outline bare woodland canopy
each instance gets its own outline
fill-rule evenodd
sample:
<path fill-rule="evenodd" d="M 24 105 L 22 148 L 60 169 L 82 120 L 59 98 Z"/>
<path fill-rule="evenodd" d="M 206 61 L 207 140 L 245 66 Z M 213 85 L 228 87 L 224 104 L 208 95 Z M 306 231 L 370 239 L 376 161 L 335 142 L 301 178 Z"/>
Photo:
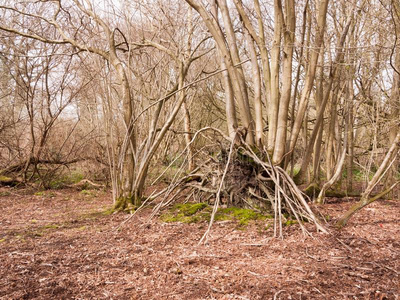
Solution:
<path fill-rule="evenodd" d="M 284 205 L 300 218 L 314 218 L 296 185 L 313 183 L 318 186 L 317 199 L 321 203 L 327 190 L 333 187 L 351 194 L 355 179 L 364 183 L 361 203 L 345 216 L 343 223 L 358 209 L 375 199 L 370 195 L 378 183 L 383 183 L 380 196 L 390 191 L 399 180 L 398 153 L 400 138 L 399 124 L 400 50 L 400 4 L 398 0 L 364 0 L 342 1 L 314 0 L 297 1 L 291 0 L 174 0 L 112 1 L 71 0 L 12 1 L 0 0 L 0 167 L 4 174 L 17 174 L 24 181 L 36 180 L 45 186 L 55 174 L 60 174 L 78 163 L 92 179 L 104 175 L 113 187 L 114 197 L 122 208 L 131 202 L 137 205 L 143 200 L 145 187 L 159 182 L 159 176 L 168 165 L 171 185 L 164 192 L 170 195 L 188 189 L 233 201 L 245 192 L 255 198 L 271 202 L 272 206 Z M 244 176 L 252 179 L 238 189 Z"/>

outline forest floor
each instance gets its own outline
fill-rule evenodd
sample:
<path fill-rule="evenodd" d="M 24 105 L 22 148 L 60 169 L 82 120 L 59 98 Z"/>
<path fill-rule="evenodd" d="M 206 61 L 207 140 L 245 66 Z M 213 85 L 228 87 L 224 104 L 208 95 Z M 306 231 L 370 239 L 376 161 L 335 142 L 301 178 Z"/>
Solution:
<path fill-rule="evenodd" d="M 400 299 L 400 201 L 388 200 L 377 201 L 364 209 L 351 220 L 347 227 L 339 231 L 329 224 L 331 234 L 316 233 L 311 225 L 307 225 L 314 237 L 304 237 L 298 224 L 284 227 L 284 240 L 272 238 L 273 228 L 252 223 L 245 228 L 238 227 L 235 221 L 222 221 L 214 224 L 207 244 L 198 246 L 198 242 L 207 228 L 207 222 L 187 224 L 162 222 L 159 218 L 149 219 L 150 209 L 141 212 L 125 223 L 129 215 L 123 214 L 104 215 L 104 211 L 111 206 L 111 193 L 98 191 L 55 190 L 38 193 L 27 190 L 0 188 L 0 299 Z M 326 205 L 318 208 L 325 216 L 329 215 L 332 222 L 356 200 L 355 199 L 330 199 Z"/>

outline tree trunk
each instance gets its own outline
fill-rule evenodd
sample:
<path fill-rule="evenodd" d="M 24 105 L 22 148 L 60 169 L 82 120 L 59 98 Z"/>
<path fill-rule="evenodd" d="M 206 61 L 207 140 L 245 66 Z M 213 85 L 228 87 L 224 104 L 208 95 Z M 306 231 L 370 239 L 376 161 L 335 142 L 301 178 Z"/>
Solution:
<path fill-rule="evenodd" d="M 322 123 L 323 119 L 324 112 L 330 95 L 333 84 L 333 82 L 337 76 L 338 72 L 340 68 L 339 64 L 343 61 L 344 55 L 343 47 L 346 39 L 347 34 L 352 23 L 354 18 L 354 14 L 356 6 L 354 5 L 351 13 L 342 32 L 340 39 L 338 43 L 338 48 L 335 60 L 331 69 L 328 83 L 320 109 L 317 112 L 317 117 L 307 149 L 304 157 L 302 163 L 300 170 L 295 179 L 297 184 L 303 183 L 306 173 L 307 168 L 312 156 L 315 141 L 320 127 Z"/>
<path fill-rule="evenodd" d="M 263 127 L 262 112 L 261 89 L 261 80 L 260 69 L 258 63 L 257 56 L 253 40 L 248 32 L 246 30 L 245 34 L 251 59 L 253 80 L 254 96 L 254 105 L 255 125 L 255 129 L 256 145 L 261 148 L 263 144 Z"/>
<path fill-rule="evenodd" d="M 347 98 L 348 104 L 348 115 L 346 119 L 347 124 L 348 128 L 347 137 L 348 142 L 347 143 L 348 152 L 347 159 L 347 191 L 351 193 L 353 190 L 353 168 L 354 162 L 353 164 L 354 154 L 354 126 L 353 128 L 354 120 L 354 112 L 353 114 L 354 106 L 354 95 L 353 80 L 349 78 L 348 83 L 348 100 Z"/>
<path fill-rule="evenodd" d="M 395 69 L 393 73 L 393 83 L 391 91 L 390 100 L 390 106 L 389 127 L 390 125 L 389 134 L 389 144 L 393 143 L 399 130 L 400 112 L 400 74 L 397 72 L 400 72 L 400 50 L 396 49 L 394 64 Z M 398 161 L 395 161 L 392 166 L 389 173 L 389 185 L 393 184 L 399 175 L 399 167 L 400 165 Z M 395 26 L 397 27 L 397 33 L 400 28 L 400 15 L 399 17 L 400 9 L 400 4 L 396 2 L 395 8 L 397 11 L 395 20 L 396 20 Z"/>
<path fill-rule="evenodd" d="M 288 119 L 289 105 L 291 97 L 292 77 L 293 47 L 295 40 L 295 28 L 296 24 L 295 19 L 295 7 L 294 0 L 286 0 L 285 9 L 286 14 L 285 15 L 286 19 L 284 23 L 284 29 L 283 27 L 284 35 L 283 60 L 282 82 L 282 96 L 280 100 L 278 113 L 276 139 L 274 149 L 273 162 L 276 164 L 281 164 L 286 148 L 286 140 L 288 124 Z"/>
<path fill-rule="evenodd" d="M 226 41 L 224 35 L 219 26 L 215 18 L 208 13 L 203 4 L 199 4 L 192 0 L 184 0 L 199 13 L 206 25 L 209 31 L 213 37 L 219 49 L 220 50 L 230 77 L 235 96 L 237 100 L 243 125 L 247 131 L 247 140 L 250 145 L 254 145 L 254 137 L 251 113 L 249 107 L 248 98 L 244 96 L 248 93 L 244 89 L 242 78 L 235 66 L 233 62 L 232 53 L 236 52 L 230 48 L 228 49 L 226 45 Z M 228 34 L 231 38 L 233 37 Z M 229 26 L 229 21 L 227 25 Z"/>
<path fill-rule="evenodd" d="M 193 145 L 191 142 L 192 138 L 191 129 L 191 119 L 187 100 L 183 102 L 184 122 L 184 132 L 185 141 L 187 149 L 188 161 L 188 173 L 195 169 L 194 160 Z M 191 48 L 193 32 L 193 23 L 192 8 L 188 8 L 188 32 L 189 32 L 187 40 L 187 49 L 186 54 L 189 58 L 193 50 Z M 181 82 L 183 87 L 183 80 Z"/>
<path fill-rule="evenodd" d="M 299 55 L 299 59 L 296 73 L 296 77 L 294 85 L 294 89 L 291 102 L 292 103 L 290 111 L 290 124 L 291 132 L 293 132 L 294 119 L 296 108 L 298 93 L 298 89 L 300 81 L 301 70 L 306 68 L 304 65 L 306 60 L 308 61 L 309 50 L 311 37 L 311 14 L 307 14 L 309 9 L 308 0 L 307 0 L 303 12 L 303 20 L 301 38 L 301 47 Z M 284 169 L 286 169 L 290 162 L 290 173 L 293 177 L 294 167 L 294 153 L 290 151 L 290 155 L 286 155 L 285 158 Z M 306 55 L 303 54 L 306 47 Z M 307 31 L 307 37 L 305 36 Z"/>
<path fill-rule="evenodd" d="M 306 80 L 304 88 L 303 88 L 299 104 L 298 110 L 293 127 L 292 133 L 290 139 L 290 151 L 293 151 L 297 140 L 302 123 L 308 103 L 314 80 L 321 46 L 322 46 L 325 30 L 327 9 L 329 0 L 321 0 L 319 3 L 319 10 L 317 24 L 317 33 L 315 43 L 311 50 L 311 56 L 309 65 L 307 71 Z"/>
<path fill-rule="evenodd" d="M 225 108 L 227 121 L 228 133 L 230 138 L 233 139 L 235 136 L 238 124 L 236 113 L 234 94 L 230 77 L 228 71 L 224 71 L 222 74 L 222 80 L 225 93 Z M 218 10 L 216 0 L 213 0 L 212 3 L 211 10 L 214 18 L 218 23 Z M 221 69 L 227 69 L 223 55 L 221 50 L 217 43 L 217 48 L 218 56 L 221 62 Z"/>
<path fill-rule="evenodd" d="M 319 130 L 314 148 L 313 165 L 313 177 L 312 181 L 316 183 L 319 183 L 320 179 L 320 164 L 322 148 L 322 142 L 324 130 L 324 123 L 322 123 L 321 127 Z M 317 111 L 320 110 L 321 105 L 323 100 L 323 71 L 321 67 L 320 69 L 320 78 L 318 78 L 316 90 L 315 94 L 316 106 Z M 320 52 L 323 52 L 322 48 Z"/>
<path fill-rule="evenodd" d="M 254 125 L 253 125 L 248 96 L 247 87 L 243 70 L 240 64 L 240 60 L 235 33 L 232 23 L 227 4 L 226 0 L 217 0 L 220 8 L 226 34 L 226 38 L 229 50 L 232 60 L 233 64 L 237 66 L 235 70 L 237 74 L 236 82 L 238 85 L 241 96 L 240 98 L 241 104 L 241 109 L 240 113 L 242 114 L 243 122 L 247 130 L 246 140 L 250 145 L 254 145 L 255 142 L 253 129 Z"/>
<path fill-rule="evenodd" d="M 328 130 L 326 134 L 327 138 L 326 153 L 325 152 L 326 162 L 325 166 L 326 168 L 326 177 L 329 181 L 333 175 L 333 173 L 335 162 L 334 151 L 335 133 L 335 129 L 337 122 L 337 106 L 338 92 L 339 88 L 338 87 L 333 91 L 331 102 L 328 121 Z"/>
<path fill-rule="evenodd" d="M 279 84 L 280 55 L 280 51 L 283 19 L 282 18 L 282 5 L 280 0 L 274 0 L 274 18 L 275 22 L 274 27 L 274 36 L 272 45 L 271 56 L 271 82 L 270 101 L 268 104 L 268 132 L 267 149 L 270 155 L 273 155 L 275 145 L 276 135 L 280 93 Z"/>
<path fill-rule="evenodd" d="M 135 160 L 134 156 L 136 151 L 136 135 L 135 129 L 132 123 L 133 119 L 133 102 L 131 98 L 129 82 L 126 74 L 121 62 L 115 56 L 111 56 L 110 61 L 117 71 L 119 81 L 121 86 L 125 131 L 125 138 L 126 142 L 121 149 L 121 154 L 124 158 L 122 162 L 120 184 L 121 184 L 117 198 L 125 199 L 129 202 L 133 195 L 131 192 L 134 180 Z"/>
<path fill-rule="evenodd" d="M 266 104 L 269 105 L 271 100 L 271 73 L 268 52 L 265 39 L 264 30 L 263 18 L 261 13 L 261 9 L 260 5 L 259 0 L 254 0 L 254 4 L 255 8 L 258 27 L 258 35 L 249 18 L 246 14 L 242 4 L 242 0 L 234 0 L 235 5 L 238 12 L 241 17 L 244 26 L 247 30 L 251 37 L 257 45 L 259 49 L 261 58 L 262 66 L 262 74 L 264 78 L 264 81 Z M 258 131 L 260 136 L 260 128 L 262 128 L 262 124 L 257 125 L 258 121 L 257 120 L 255 125 L 259 127 Z M 259 114 L 255 116 L 258 120 L 262 119 L 262 115 Z M 262 108 L 262 103 L 260 99 L 260 104 L 256 104 Z M 253 68 L 256 65 L 252 62 Z M 256 112 L 259 110 L 255 108 Z M 261 114 L 263 112 L 260 110 Z M 256 139 L 260 139 L 256 137 Z"/>

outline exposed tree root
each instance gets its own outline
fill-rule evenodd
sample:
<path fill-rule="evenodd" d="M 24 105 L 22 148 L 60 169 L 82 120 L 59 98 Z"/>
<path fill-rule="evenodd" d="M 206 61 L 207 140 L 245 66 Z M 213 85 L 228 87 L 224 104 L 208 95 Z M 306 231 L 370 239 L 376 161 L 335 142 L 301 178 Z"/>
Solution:
<path fill-rule="evenodd" d="M 273 166 L 265 149 L 260 150 L 248 145 L 239 133 L 233 141 L 226 137 L 218 129 L 208 128 L 214 130 L 221 134 L 225 142 L 220 143 L 220 149 L 202 157 L 197 157 L 197 168 L 185 176 L 175 176 L 168 188 L 163 191 L 163 199 L 154 207 L 152 216 L 156 215 L 161 209 L 169 205 L 185 192 L 187 201 L 190 198 L 215 205 L 208 228 L 200 242 L 205 242 L 212 225 L 215 214 L 220 204 L 250 208 L 260 211 L 266 211 L 274 215 L 274 237 L 283 238 L 283 227 L 288 215 L 297 221 L 304 234 L 310 234 L 304 226 L 304 222 L 313 223 L 320 232 L 328 232 L 313 212 L 304 197 L 307 197 L 300 190 L 289 175 L 281 167 Z M 192 141 L 198 134 L 197 132 Z M 184 154 L 182 152 L 178 157 Z"/>
<path fill-rule="evenodd" d="M 273 166 L 266 151 L 261 151 L 250 146 L 239 137 L 229 145 L 222 145 L 217 155 L 211 156 L 207 160 L 203 160 L 194 171 L 171 184 L 162 201 L 154 208 L 154 214 L 177 198 L 183 190 L 189 196 L 214 204 L 214 208 L 209 227 L 200 242 L 206 241 L 216 212 L 220 204 L 250 208 L 261 211 L 267 211 L 274 214 L 274 236 L 283 238 L 283 227 L 288 214 L 297 221 L 305 234 L 309 234 L 303 222 L 313 223 L 319 231 L 328 232 L 311 209 L 304 197 L 307 197 L 299 189 L 292 179 L 281 167 Z"/>

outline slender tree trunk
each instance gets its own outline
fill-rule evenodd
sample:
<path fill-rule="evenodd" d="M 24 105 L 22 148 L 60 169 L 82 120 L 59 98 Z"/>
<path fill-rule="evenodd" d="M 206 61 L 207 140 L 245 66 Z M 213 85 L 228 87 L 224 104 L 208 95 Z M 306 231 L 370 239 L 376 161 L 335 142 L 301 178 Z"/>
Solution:
<path fill-rule="evenodd" d="M 324 201 L 326 191 L 330 188 L 337 182 L 341 179 L 342 173 L 343 168 L 345 164 L 347 148 L 348 139 L 348 125 L 349 124 L 345 123 L 345 128 L 343 136 L 343 143 L 342 152 L 338 158 L 338 163 L 334 174 L 323 186 L 316 200 L 317 203 L 322 204 Z M 347 104 L 347 109 L 345 109 L 345 117 L 347 120 L 348 110 L 348 106 Z M 340 137 L 340 141 L 341 143 L 341 139 Z"/>
<path fill-rule="evenodd" d="M 297 114 L 295 120 L 293 127 L 292 133 L 290 139 L 290 151 L 294 151 L 293 150 L 295 146 L 304 116 L 308 103 L 310 94 L 313 86 L 317 65 L 318 59 L 320 53 L 320 49 L 322 45 L 325 31 L 327 9 L 329 0 L 321 0 L 319 3 L 319 10 L 317 24 L 317 33 L 315 43 L 311 50 L 311 56 L 309 66 L 307 72 L 305 85 L 302 91 Z"/>
<path fill-rule="evenodd" d="M 132 123 L 133 119 L 133 102 L 131 98 L 130 89 L 128 79 L 124 70 L 121 62 L 116 60 L 112 62 L 117 71 L 120 84 L 122 91 L 122 98 L 124 118 L 125 129 L 126 139 L 125 147 L 121 149 L 123 153 L 122 154 L 124 157 L 122 164 L 121 173 L 121 188 L 120 192 L 119 197 L 123 199 L 128 199 L 132 198 L 131 190 L 133 185 L 134 180 L 135 160 L 136 142 L 135 129 Z M 137 202 L 137 200 L 133 200 L 133 202 Z"/>
<path fill-rule="evenodd" d="M 280 52 L 282 29 L 283 24 L 282 15 L 282 5 L 280 0 L 274 0 L 274 18 L 275 22 L 274 27 L 274 34 L 271 53 L 271 82 L 270 101 L 268 104 L 268 132 L 267 149 L 270 155 L 273 154 L 274 150 L 276 137 L 277 123 L 279 104 L 280 90 L 279 86 Z"/>
<path fill-rule="evenodd" d="M 301 68 L 305 69 L 304 62 L 309 61 L 309 57 L 310 51 L 309 52 L 311 37 L 311 27 L 312 21 L 311 14 L 306 12 L 309 10 L 308 0 L 307 1 L 303 13 L 302 39 L 300 53 L 300 59 L 297 70 L 294 90 L 291 111 L 291 133 L 293 132 L 294 122 L 295 115 L 297 102 L 298 92 L 298 87 L 300 80 Z M 290 173 L 293 178 L 295 165 L 294 156 L 294 151 L 291 151 L 289 155 L 286 156 L 284 168 L 285 166 L 285 170 L 290 162 Z M 306 54 L 304 56 L 304 49 L 305 51 Z M 307 31 L 307 38 L 305 36 Z"/>
<path fill-rule="evenodd" d="M 347 97 L 348 104 L 348 108 L 347 125 L 348 129 L 347 134 L 347 146 L 348 150 L 347 161 L 347 192 L 353 192 L 353 175 L 354 143 L 354 125 L 353 127 L 354 121 L 354 95 L 353 80 L 350 78 L 348 81 L 348 99 Z"/>
<path fill-rule="evenodd" d="M 340 67 L 339 66 L 342 61 L 343 61 L 344 55 L 343 47 L 351 24 L 354 18 L 354 14 L 356 6 L 354 4 L 352 12 L 348 19 L 341 35 L 338 45 L 338 52 L 336 56 L 335 60 L 330 72 L 329 79 L 322 103 L 319 111 L 317 111 L 317 117 L 307 149 L 304 157 L 302 163 L 299 173 L 295 176 L 296 183 L 300 183 L 304 182 L 304 176 L 305 178 L 307 168 L 313 153 L 314 145 L 319 129 L 322 123 L 323 119 L 324 112 L 332 89 L 333 82 L 337 76 Z"/>
<path fill-rule="evenodd" d="M 185 141 L 187 149 L 188 161 L 188 172 L 190 172 L 195 168 L 194 161 L 193 145 L 191 142 L 192 138 L 191 129 L 191 121 L 190 114 L 187 102 L 187 100 L 183 102 L 184 120 L 184 128 L 185 134 L 184 132 Z"/>
<path fill-rule="evenodd" d="M 337 167 L 335 172 L 331 179 L 326 182 L 323 186 L 317 198 L 316 202 L 320 204 L 324 203 L 325 194 L 327 190 L 335 184 L 340 178 L 342 174 L 343 167 L 345 163 L 346 153 L 347 148 L 346 141 L 346 137 L 347 133 L 346 131 L 344 138 L 345 139 L 344 144 L 341 155 L 338 161 Z"/>
<path fill-rule="evenodd" d="M 262 112 L 261 89 L 261 80 L 260 69 L 258 63 L 257 56 L 253 40 L 248 32 L 246 30 L 245 34 L 251 59 L 253 80 L 254 94 L 254 103 L 255 127 L 256 145 L 261 148 L 263 144 L 263 127 Z"/>
<path fill-rule="evenodd" d="M 188 161 L 188 172 L 191 172 L 195 168 L 194 161 L 193 145 L 191 142 L 192 138 L 191 129 L 191 121 L 190 114 L 188 106 L 187 100 L 183 102 L 184 122 L 184 136 L 187 149 Z M 192 46 L 193 27 L 193 23 L 192 8 L 189 7 L 188 12 L 188 32 L 189 32 L 187 40 L 187 47 L 186 56 L 189 57 L 192 51 Z M 183 86 L 183 81 L 182 84 Z"/>
<path fill-rule="evenodd" d="M 338 92 L 338 88 L 336 88 L 332 95 L 328 121 L 328 130 L 326 134 L 327 136 L 326 157 L 326 176 L 327 180 L 330 180 L 333 174 L 334 164 L 335 166 L 334 160 L 335 162 L 334 155 L 335 130 L 337 122 L 337 104 Z"/>
<path fill-rule="evenodd" d="M 269 54 L 266 45 L 264 30 L 263 18 L 260 5 L 259 0 L 254 0 L 254 5 L 256 13 L 257 21 L 258 25 L 259 39 L 253 38 L 256 42 L 260 50 L 260 54 L 261 58 L 264 82 L 265 92 L 265 103 L 267 106 L 270 102 L 271 94 L 271 74 L 269 58 Z"/>
<path fill-rule="evenodd" d="M 146 155 L 142 158 L 140 164 L 137 168 L 137 172 L 135 180 L 131 191 L 137 201 L 140 201 L 144 190 L 144 186 L 148 171 L 149 166 L 152 159 L 155 153 L 175 119 L 182 106 L 186 99 L 186 91 L 181 88 L 184 86 L 184 80 L 191 62 L 185 62 L 180 61 L 179 71 L 178 88 L 179 90 L 177 103 L 175 104 L 173 109 L 168 116 L 166 121 L 163 126 L 159 131 Z M 136 205 L 138 203 L 133 203 Z"/>
<path fill-rule="evenodd" d="M 391 108 L 389 124 L 390 127 L 389 132 L 389 144 L 393 143 L 399 130 L 400 112 L 400 74 L 397 73 L 400 71 L 400 51 L 398 48 L 395 57 L 395 67 L 397 71 L 394 71 L 393 82 L 390 98 L 390 108 Z M 391 167 L 389 176 L 390 180 L 388 182 L 389 184 L 393 184 L 399 176 L 399 162 L 395 161 Z M 395 9 L 400 10 L 399 5 L 397 5 Z M 396 22 L 396 26 L 398 26 L 400 31 L 400 26 Z M 400 22 L 400 20 L 397 21 Z"/>
<path fill-rule="evenodd" d="M 241 112 L 244 118 L 243 122 L 248 131 L 247 132 L 246 139 L 249 144 L 254 145 L 255 140 L 254 137 L 254 125 L 253 125 L 248 96 L 246 83 L 244 73 L 241 65 L 239 65 L 240 61 L 239 52 L 237 47 L 237 43 L 235 34 L 231 19 L 228 8 L 226 0 L 218 0 L 219 7 L 220 7 L 226 33 L 226 37 L 230 54 L 231 55 L 233 64 L 237 66 L 235 70 L 237 74 L 237 82 L 241 95 L 241 100 L 243 108 Z"/>
<path fill-rule="evenodd" d="M 222 74 L 222 78 L 225 94 L 225 108 L 227 121 L 228 133 L 230 138 L 233 139 L 235 136 L 238 124 L 236 113 L 234 94 L 230 77 L 228 71 L 224 71 Z M 211 8 L 212 14 L 218 25 L 218 10 L 216 0 L 213 0 Z M 221 69 L 227 69 L 223 56 L 222 51 L 217 43 L 218 58 L 219 56 L 221 63 Z"/>
<path fill-rule="evenodd" d="M 324 129 L 324 123 L 322 123 L 321 127 L 318 133 L 317 139 L 314 147 L 313 166 L 313 181 L 318 184 L 319 184 L 320 178 L 320 165 L 322 148 L 322 144 Z M 323 67 L 319 68 L 319 77 L 317 81 L 316 91 L 315 93 L 316 107 L 317 111 L 320 110 L 321 105 L 323 100 Z M 321 49 L 322 54 L 323 53 L 323 49 Z M 320 56 L 323 57 L 323 54 Z"/>
<path fill-rule="evenodd" d="M 268 51 L 266 45 L 264 30 L 263 18 L 260 5 L 259 0 L 254 0 L 254 5 L 256 13 L 256 17 L 258 26 L 258 34 L 252 24 L 252 23 L 246 13 L 241 0 L 234 0 L 235 5 L 238 12 L 241 18 L 242 23 L 257 46 L 259 48 L 262 66 L 262 73 L 264 81 L 266 104 L 268 105 L 270 104 L 271 78 L 271 74 Z M 253 67 L 255 66 L 253 62 Z"/>
<path fill-rule="evenodd" d="M 229 137 L 232 139 L 235 137 L 236 131 L 238 127 L 238 123 L 237 119 L 236 112 L 234 97 L 234 93 L 230 77 L 227 71 L 226 71 L 222 73 L 225 96 L 225 106 L 227 121 Z M 223 59 L 221 59 L 221 68 L 224 69 L 227 68 Z"/>
<path fill-rule="evenodd" d="M 295 5 L 294 0 L 286 0 L 285 10 L 286 12 L 286 17 L 284 29 L 283 67 L 282 76 L 282 96 L 280 100 L 277 123 L 277 127 L 276 140 L 274 150 L 273 161 L 276 165 L 281 163 L 286 149 L 286 140 L 288 124 L 288 119 L 289 105 L 291 97 L 292 77 L 292 72 L 293 52 L 295 37 L 295 28 L 296 24 L 295 19 Z"/>
<path fill-rule="evenodd" d="M 250 145 L 254 145 L 254 137 L 251 113 L 249 107 L 248 98 L 243 96 L 248 93 L 244 89 L 243 82 L 240 75 L 233 62 L 231 51 L 227 48 L 225 38 L 215 18 L 209 14 L 203 5 L 197 3 L 193 0 L 184 0 L 199 13 L 218 46 L 219 50 L 220 50 L 230 77 L 234 93 L 237 100 L 243 125 L 247 131 L 247 140 Z"/>

